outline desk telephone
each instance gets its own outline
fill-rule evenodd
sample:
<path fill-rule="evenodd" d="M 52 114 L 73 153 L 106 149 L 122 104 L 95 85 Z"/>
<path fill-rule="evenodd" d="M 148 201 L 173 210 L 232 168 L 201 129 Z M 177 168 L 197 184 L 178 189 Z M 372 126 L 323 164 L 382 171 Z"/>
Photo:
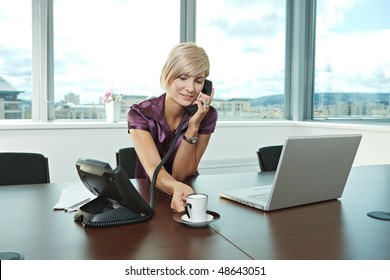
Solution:
<path fill-rule="evenodd" d="M 80 178 L 88 190 L 98 197 L 79 208 L 74 217 L 74 220 L 81 221 L 84 226 L 89 227 L 103 227 L 123 225 L 138 223 L 148 220 L 153 216 L 154 210 L 143 198 L 134 186 L 120 165 L 113 170 L 108 163 L 92 159 L 85 159 L 81 158 L 76 163 L 76 168 Z"/>

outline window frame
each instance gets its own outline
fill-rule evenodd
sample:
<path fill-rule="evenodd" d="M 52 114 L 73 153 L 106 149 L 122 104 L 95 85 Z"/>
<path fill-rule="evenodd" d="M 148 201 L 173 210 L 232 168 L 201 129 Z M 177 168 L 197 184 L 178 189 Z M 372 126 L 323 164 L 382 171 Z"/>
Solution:
<path fill-rule="evenodd" d="M 304 115 L 303 121 L 309 121 L 315 123 L 345 124 L 370 125 L 377 125 L 382 126 L 390 124 L 390 118 L 377 118 L 369 116 L 365 118 L 344 118 L 336 119 L 338 118 L 315 119 L 314 112 L 314 102 L 315 86 L 314 88 L 315 80 L 315 54 L 316 32 L 317 10 L 317 0 L 310 1 L 311 0 L 304 0 L 301 2 L 309 2 L 308 13 L 306 17 L 307 21 L 306 23 L 308 28 L 304 31 L 308 34 L 308 44 L 312 44 L 312 48 L 307 49 L 310 53 L 307 58 L 308 60 L 308 71 L 306 75 L 307 81 L 308 90 L 305 96 L 306 106 L 306 111 Z M 292 0 L 295 1 L 300 1 L 298 0 Z"/>
<path fill-rule="evenodd" d="M 328 123 L 351 123 L 360 124 L 364 123 L 373 124 L 388 124 L 388 121 L 351 119 L 335 120 L 317 120 L 313 119 L 314 106 L 313 102 L 314 86 L 315 56 L 316 0 L 292 0 L 286 2 L 286 19 L 285 72 L 284 112 L 285 120 L 298 121 L 306 121 Z M 57 121 L 54 118 L 54 88 L 53 11 L 53 0 L 32 0 L 32 30 L 33 34 L 32 49 L 32 121 L 47 122 Z M 180 0 L 180 42 L 192 41 L 196 42 L 196 0 Z M 256 120 L 256 122 L 265 122 L 268 120 Z M 233 122 L 241 122 L 239 119 Z"/>
<path fill-rule="evenodd" d="M 53 0 L 32 0 L 32 54 L 33 57 L 32 62 L 32 121 L 47 122 L 54 119 L 54 85 L 53 70 L 54 70 L 53 57 Z"/>

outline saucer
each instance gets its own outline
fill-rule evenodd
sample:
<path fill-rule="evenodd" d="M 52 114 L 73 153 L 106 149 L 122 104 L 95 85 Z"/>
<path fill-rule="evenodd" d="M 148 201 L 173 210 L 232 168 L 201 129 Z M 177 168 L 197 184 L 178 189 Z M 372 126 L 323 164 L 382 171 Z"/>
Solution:
<path fill-rule="evenodd" d="M 185 211 L 181 212 L 179 212 L 174 214 L 173 219 L 178 222 L 192 227 L 204 227 L 208 225 L 208 224 L 217 220 L 221 217 L 220 216 L 218 213 L 211 211 L 207 211 L 206 218 L 206 220 L 201 222 L 191 222 L 188 217 Z"/>

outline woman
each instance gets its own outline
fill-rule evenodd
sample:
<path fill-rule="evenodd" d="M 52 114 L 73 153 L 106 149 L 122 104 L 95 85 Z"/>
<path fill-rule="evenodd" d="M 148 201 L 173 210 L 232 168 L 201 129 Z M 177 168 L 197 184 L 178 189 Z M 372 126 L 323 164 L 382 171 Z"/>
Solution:
<path fill-rule="evenodd" d="M 160 96 L 132 105 L 128 113 L 128 128 L 131 135 L 133 144 L 140 162 L 137 163 L 136 172 L 136 177 L 152 179 L 153 173 L 167 152 L 176 133 L 180 133 L 174 152 L 157 175 L 156 186 L 172 196 L 171 207 L 175 212 L 184 211 L 184 206 L 187 195 L 193 193 L 193 189 L 183 182 L 187 177 L 198 174 L 198 165 L 207 147 L 211 135 L 215 129 L 217 118 L 217 111 L 210 104 L 213 98 L 214 88 L 209 96 L 201 92 L 206 78 L 209 74 L 209 59 L 204 50 L 193 43 L 181 43 L 172 49 L 162 70 L 160 80 L 161 86 L 166 92 Z M 184 108 L 195 103 L 199 108 L 192 116 L 186 115 Z M 175 131 L 183 118 L 187 118 L 181 131 Z"/>

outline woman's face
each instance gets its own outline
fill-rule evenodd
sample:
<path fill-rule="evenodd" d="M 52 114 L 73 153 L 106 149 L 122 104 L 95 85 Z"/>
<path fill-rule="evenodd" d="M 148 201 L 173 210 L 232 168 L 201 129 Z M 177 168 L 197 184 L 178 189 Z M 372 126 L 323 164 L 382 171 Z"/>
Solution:
<path fill-rule="evenodd" d="M 182 75 L 175 79 L 169 87 L 168 92 L 169 96 L 175 100 L 179 105 L 186 106 L 191 105 L 198 96 L 203 88 L 205 78 L 205 74 L 194 76 L 190 76 Z"/>

